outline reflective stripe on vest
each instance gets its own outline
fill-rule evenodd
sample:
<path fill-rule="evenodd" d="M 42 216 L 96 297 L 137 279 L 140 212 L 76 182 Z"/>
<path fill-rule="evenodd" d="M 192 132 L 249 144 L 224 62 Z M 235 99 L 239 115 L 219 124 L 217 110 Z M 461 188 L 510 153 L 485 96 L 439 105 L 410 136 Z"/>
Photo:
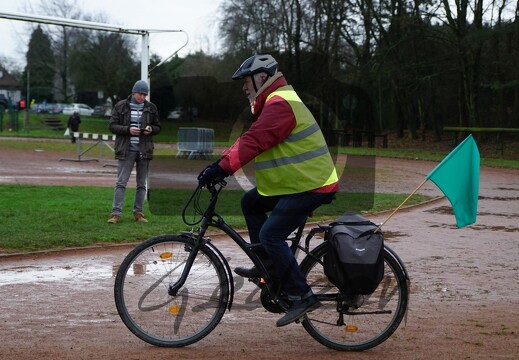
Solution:
<path fill-rule="evenodd" d="M 256 170 L 263 170 L 290 164 L 301 163 L 307 160 L 309 160 L 321 155 L 328 153 L 327 145 L 318 149 L 299 154 L 294 156 L 264 161 L 256 162 Z"/>
<path fill-rule="evenodd" d="M 278 89 L 268 96 L 265 105 L 266 106 L 271 98 L 275 96 L 281 97 L 290 105 L 296 120 L 296 125 L 292 132 L 283 142 L 264 152 L 256 158 L 256 176 L 258 192 L 263 195 L 270 196 L 298 193 L 316 189 L 338 181 L 334 165 L 322 133 L 312 114 L 302 102 L 291 86 L 285 86 Z"/>

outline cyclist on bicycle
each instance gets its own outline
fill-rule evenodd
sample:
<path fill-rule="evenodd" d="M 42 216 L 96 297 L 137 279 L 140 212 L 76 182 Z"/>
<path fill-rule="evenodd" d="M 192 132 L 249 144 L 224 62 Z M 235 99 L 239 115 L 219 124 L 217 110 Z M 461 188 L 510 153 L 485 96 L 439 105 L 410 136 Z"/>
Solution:
<path fill-rule="evenodd" d="M 198 177 L 201 186 L 232 174 L 255 158 L 257 186 L 242 197 L 241 206 L 247 225 L 251 243 L 261 243 L 264 250 L 260 255 L 268 270 L 273 272 L 280 280 L 291 304 L 285 315 L 276 322 L 277 326 L 283 326 L 299 319 L 305 314 L 316 309 L 320 304 L 308 285 L 286 240 L 307 218 L 319 205 L 331 202 L 338 189 L 338 179 L 334 165 L 323 135 L 313 116 L 278 69 L 278 63 L 270 54 L 252 56 L 245 60 L 232 76 L 233 80 L 243 79 L 243 89 L 249 100 L 254 121 L 250 128 L 228 149 L 218 161 L 204 169 Z M 262 276 L 256 267 L 248 268 L 239 267 L 234 270 L 240 277 L 257 278 Z"/>

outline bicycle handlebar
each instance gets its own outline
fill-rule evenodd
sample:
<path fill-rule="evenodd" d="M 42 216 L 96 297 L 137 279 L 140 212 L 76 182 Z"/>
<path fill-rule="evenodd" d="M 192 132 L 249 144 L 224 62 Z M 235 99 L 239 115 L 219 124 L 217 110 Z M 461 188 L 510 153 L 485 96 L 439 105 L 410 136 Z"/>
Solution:
<path fill-rule="evenodd" d="M 213 212 L 218 199 L 218 196 L 221 191 L 228 183 L 223 179 L 216 179 L 207 184 L 203 186 L 197 185 L 191 196 L 186 203 L 183 208 L 182 213 L 182 219 L 185 224 L 191 226 L 199 224 L 206 215 L 207 215 L 208 211 Z M 204 188 L 205 187 L 210 192 L 211 198 L 208 205 L 204 211 L 200 207 L 200 195 Z M 189 222 L 186 217 L 187 210 L 192 201 L 195 213 L 196 214 L 201 215 L 197 221 L 193 222 Z"/>

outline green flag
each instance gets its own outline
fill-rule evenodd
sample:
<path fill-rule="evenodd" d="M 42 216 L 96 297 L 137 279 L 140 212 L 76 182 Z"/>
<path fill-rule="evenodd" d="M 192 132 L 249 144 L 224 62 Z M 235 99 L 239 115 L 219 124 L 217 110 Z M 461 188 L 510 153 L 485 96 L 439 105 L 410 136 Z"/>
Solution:
<path fill-rule="evenodd" d="M 459 228 L 475 223 L 477 210 L 479 185 L 480 161 L 480 154 L 473 136 L 471 134 L 450 153 L 426 176 L 426 180 L 431 180 L 436 184 L 449 200 L 452 206 L 456 220 L 456 223 Z"/>

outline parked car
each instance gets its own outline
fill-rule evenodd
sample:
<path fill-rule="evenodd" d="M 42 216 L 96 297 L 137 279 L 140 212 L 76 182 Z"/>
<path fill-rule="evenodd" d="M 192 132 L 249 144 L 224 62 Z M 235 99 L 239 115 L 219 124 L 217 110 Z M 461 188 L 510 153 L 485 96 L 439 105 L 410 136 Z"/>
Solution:
<path fill-rule="evenodd" d="M 89 106 L 85 104 L 79 103 L 73 103 L 66 105 L 63 109 L 63 114 L 66 115 L 71 115 L 75 112 L 77 111 L 80 115 L 86 115 L 91 116 L 95 110 Z"/>
<path fill-rule="evenodd" d="M 67 105 L 66 104 L 56 103 L 50 103 L 46 104 L 46 112 L 50 114 L 60 114 L 63 112 L 63 108 Z"/>
<path fill-rule="evenodd" d="M 94 107 L 94 112 L 93 110 L 92 116 L 97 116 L 101 117 L 106 116 L 111 116 L 112 109 L 111 108 L 109 105 L 99 105 Z"/>
<path fill-rule="evenodd" d="M 198 108 L 195 107 L 189 108 L 176 107 L 174 110 L 169 111 L 167 117 L 165 117 L 169 120 L 178 121 L 192 121 L 194 117 L 198 117 Z"/>
<path fill-rule="evenodd" d="M 197 107 L 189 107 L 185 108 L 181 107 L 175 107 L 174 109 L 169 111 L 166 117 L 167 120 L 180 121 L 186 121 L 190 122 L 194 120 L 193 119 L 198 117 L 199 111 Z"/>
<path fill-rule="evenodd" d="M 183 114 L 181 110 L 173 110 L 168 113 L 167 119 L 170 120 L 181 120 L 183 116 Z"/>
<path fill-rule="evenodd" d="M 32 112 L 41 114 L 49 112 L 47 110 L 47 104 L 45 103 L 36 103 L 32 105 L 31 104 L 30 111 Z"/>

